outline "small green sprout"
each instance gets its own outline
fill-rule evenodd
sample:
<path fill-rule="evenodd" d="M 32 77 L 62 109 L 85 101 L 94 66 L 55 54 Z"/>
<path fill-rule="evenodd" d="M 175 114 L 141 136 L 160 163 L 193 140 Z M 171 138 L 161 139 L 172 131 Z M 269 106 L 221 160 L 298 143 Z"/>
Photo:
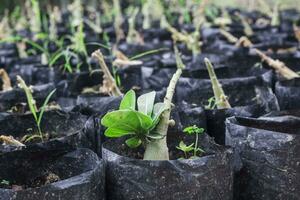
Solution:
<path fill-rule="evenodd" d="M 180 141 L 179 146 L 176 147 L 177 149 L 182 151 L 184 154 L 184 158 L 188 159 L 186 158 L 188 158 L 188 153 L 194 150 L 194 143 L 192 143 L 192 144 L 188 146 L 182 141 Z"/>
<path fill-rule="evenodd" d="M 189 157 L 192 158 L 197 158 L 199 154 L 200 152 L 200 154 L 204 152 L 205 151 L 198 147 L 198 141 L 199 135 L 204 133 L 204 129 L 203 128 L 199 128 L 195 125 L 187 127 L 182 131 L 186 134 L 189 135 L 196 135 L 195 141 L 196 142 L 189 145 L 186 145 L 182 140 L 176 148 L 180 150 L 184 153 L 184 158 L 187 159 L 188 159 L 188 154 L 189 152 L 193 152 L 193 156 Z"/>
<path fill-rule="evenodd" d="M 208 103 L 209 104 L 205 105 L 205 109 L 211 110 L 216 108 L 217 104 L 216 99 L 215 101 L 215 97 L 212 97 L 208 99 Z"/>
<path fill-rule="evenodd" d="M 56 89 L 55 89 L 49 93 L 44 102 L 42 107 L 41 107 L 39 111 L 36 105 L 36 102 L 33 97 L 32 93 L 32 89 L 26 85 L 25 81 L 19 76 L 17 76 L 18 86 L 22 89 L 23 89 L 26 95 L 27 101 L 30 111 L 32 114 L 36 123 L 36 125 L 38 129 L 38 135 L 34 135 L 27 139 L 25 140 L 28 141 L 34 138 L 40 138 L 43 142 L 44 140 L 44 136 L 40 127 L 43 115 L 49 101 L 54 93 L 55 93 Z"/>

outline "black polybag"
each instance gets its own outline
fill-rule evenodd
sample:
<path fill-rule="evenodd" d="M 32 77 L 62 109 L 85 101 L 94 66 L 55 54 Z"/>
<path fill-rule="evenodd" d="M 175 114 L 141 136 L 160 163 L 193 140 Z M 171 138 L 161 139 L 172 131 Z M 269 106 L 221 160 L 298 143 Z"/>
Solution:
<path fill-rule="evenodd" d="M 300 78 L 294 78 L 296 79 L 288 80 L 281 80 L 275 83 L 275 94 L 277 97 L 279 105 L 281 110 L 295 109 L 299 109 L 300 107 L 300 100 L 299 102 L 300 94 Z"/>
<path fill-rule="evenodd" d="M 210 136 L 214 138 L 214 139 L 217 144 L 224 145 L 225 143 L 225 122 L 226 118 L 234 116 L 253 117 L 258 117 L 266 113 L 263 106 L 259 105 L 251 105 L 247 106 L 240 106 L 227 109 L 205 109 L 207 125 L 207 131 Z"/>
<path fill-rule="evenodd" d="M 206 139 L 202 139 L 201 146 L 208 154 L 204 156 L 196 159 L 190 159 L 158 161 L 148 161 L 126 157 L 120 146 L 123 140 L 110 140 L 105 143 L 102 149 L 102 155 L 107 164 L 106 172 L 107 190 L 107 200 L 142 199 L 172 200 L 173 199 L 188 200 L 192 199 L 211 200 L 219 199 L 228 200 L 232 199 L 233 192 L 232 188 L 233 184 L 233 170 L 231 164 L 232 155 L 233 153 L 231 149 L 216 145 Z"/>
<path fill-rule="evenodd" d="M 13 184 L 24 184 L 30 181 L 33 181 L 50 172 L 59 176 L 60 180 L 56 182 L 50 183 L 39 187 L 29 188 L 24 188 L 18 191 L 11 189 L 6 189 L 0 188 L 0 200 L 39 200 L 43 199 L 48 200 L 66 199 L 75 200 L 105 200 L 105 167 L 104 162 L 97 157 L 97 155 L 90 150 L 86 149 L 78 149 L 71 152 L 67 152 L 56 150 L 48 150 L 37 152 L 25 150 L 20 152 L 11 152 L 4 155 L 0 155 L 0 180 L 6 180 Z"/>
<path fill-rule="evenodd" d="M 235 148 L 235 162 L 234 162 L 236 173 L 235 187 L 236 191 L 235 197 L 239 200 L 280 200 L 285 199 L 294 200 L 298 200 L 300 195 L 300 184 L 299 180 L 300 174 L 299 168 L 300 140 L 299 134 L 300 122 L 300 118 L 295 116 L 288 116 L 283 116 L 255 118 L 248 118 L 234 117 L 226 119 L 226 144 Z"/>

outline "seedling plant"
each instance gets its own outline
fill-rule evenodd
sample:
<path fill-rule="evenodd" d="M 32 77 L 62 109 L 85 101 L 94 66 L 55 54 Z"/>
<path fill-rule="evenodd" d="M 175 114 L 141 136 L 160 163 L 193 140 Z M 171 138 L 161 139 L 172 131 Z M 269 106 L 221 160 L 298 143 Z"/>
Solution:
<path fill-rule="evenodd" d="M 137 147 L 142 144 L 145 149 L 144 156 L 144 160 L 169 160 L 169 155 L 166 138 L 169 125 L 174 125 L 175 121 L 170 120 L 170 116 L 172 105 L 172 101 L 176 85 L 180 77 L 185 66 L 183 64 L 178 51 L 176 47 L 174 47 L 176 56 L 177 66 L 177 70 L 173 76 L 168 87 L 166 95 L 163 103 L 158 103 L 154 104 L 155 98 L 155 92 L 151 92 L 140 96 L 137 100 L 137 110 L 136 107 L 136 98 L 135 93 L 131 90 L 125 95 L 120 105 L 119 110 L 107 113 L 101 120 L 101 124 L 107 128 L 105 135 L 109 137 L 115 137 L 130 136 L 130 138 L 126 140 L 126 144 L 130 147 Z"/>
<path fill-rule="evenodd" d="M 199 135 L 203 134 L 204 133 L 204 129 L 202 128 L 200 128 L 195 125 L 187 127 L 182 131 L 186 134 L 189 135 L 195 135 L 195 143 L 189 144 L 191 145 L 187 145 L 183 142 L 185 141 L 180 141 L 179 146 L 176 147 L 176 148 L 184 153 L 184 158 L 187 159 L 193 159 L 198 158 L 201 153 L 204 153 L 204 149 L 203 151 L 198 145 Z M 189 153 L 192 152 L 192 156 L 190 157 L 187 155 L 191 154 Z"/>
<path fill-rule="evenodd" d="M 22 89 L 23 89 L 26 95 L 28 106 L 30 111 L 33 116 L 38 130 L 38 134 L 29 135 L 25 136 L 25 142 L 27 142 L 33 139 L 38 138 L 42 140 L 40 141 L 44 141 L 44 138 L 46 138 L 41 129 L 41 123 L 43 116 L 43 115 L 48 104 L 48 103 L 55 92 L 57 90 L 55 89 L 49 93 L 40 109 L 40 111 L 37 107 L 36 102 L 33 97 L 32 93 L 32 89 L 26 85 L 25 81 L 19 76 L 17 76 L 18 86 Z"/>

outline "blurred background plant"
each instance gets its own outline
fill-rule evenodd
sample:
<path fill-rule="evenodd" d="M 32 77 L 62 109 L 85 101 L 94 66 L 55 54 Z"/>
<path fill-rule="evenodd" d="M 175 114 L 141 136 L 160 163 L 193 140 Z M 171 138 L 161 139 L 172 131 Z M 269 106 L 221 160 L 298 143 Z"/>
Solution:
<path fill-rule="evenodd" d="M 262 1 L 265 2 L 271 6 L 275 5 L 277 0 L 227 0 L 223 1 L 217 0 L 210 0 L 209 2 L 219 6 L 229 6 L 245 8 L 245 9 L 252 10 L 257 9 L 262 7 Z M 17 5 L 20 6 L 24 5 L 26 1 L 22 0 L 1 0 L 0 9 L 0 14 L 3 15 L 6 8 L 7 9 L 13 10 Z M 54 5 L 58 5 L 59 7 L 66 10 L 68 5 L 74 1 L 72 0 L 40 0 L 40 5 L 45 7 L 50 4 Z M 281 0 L 281 8 L 284 9 L 291 8 L 295 8 L 300 10 L 300 0 Z M 84 1 L 86 5 L 100 5 L 99 1 L 97 0 L 86 0 Z M 128 0 L 125 2 L 131 3 L 135 3 L 139 4 L 143 1 L 137 0 Z M 176 1 L 178 0 L 163 0 L 166 2 Z M 189 0 L 192 1 L 196 1 L 194 0 Z M 109 0 L 105 0 L 103 1 L 107 1 Z"/>

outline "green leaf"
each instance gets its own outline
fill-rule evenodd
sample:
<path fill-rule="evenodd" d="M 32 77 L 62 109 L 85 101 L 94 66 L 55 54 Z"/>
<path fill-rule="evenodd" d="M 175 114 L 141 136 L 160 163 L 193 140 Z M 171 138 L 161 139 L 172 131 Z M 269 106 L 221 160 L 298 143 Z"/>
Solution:
<path fill-rule="evenodd" d="M 129 132 L 125 130 L 114 128 L 110 128 L 106 129 L 106 130 L 104 134 L 107 137 L 116 138 L 121 137 L 127 135 L 134 134 L 134 132 Z"/>
<path fill-rule="evenodd" d="M 124 142 L 128 145 L 128 147 L 132 148 L 136 148 L 141 145 L 142 142 L 141 139 L 137 138 L 138 137 L 135 137 L 128 139 Z"/>
<path fill-rule="evenodd" d="M 119 109 L 121 110 L 126 109 L 130 109 L 135 110 L 136 100 L 136 96 L 134 90 L 131 90 L 127 92 L 124 96 L 121 102 Z"/>
<path fill-rule="evenodd" d="M 24 41 L 30 45 L 38 50 L 39 50 L 44 53 L 48 54 L 47 50 L 36 42 L 26 39 Z"/>
<path fill-rule="evenodd" d="M 205 153 L 205 151 L 203 149 L 199 148 L 198 149 L 197 147 L 196 152 Z"/>
<path fill-rule="evenodd" d="M 57 53 L 52 57 L 51 58 L 49 61 L 49 66 L 52 67 L 57 61 L 60 57 L 64 56 L 64 53 L 66 52 L 62 51 Z"/>
<path fill-rule="evenodd" d="M 152 92 L 141 95 L 137 100 L 138 107 L 138 111 L 144 113 L 146 115 L 151 116 L 153 109 L 154 102 L 156 94 L 156 93 L 157 92 L 153 91 Z"/>
<path fill-rule="evenodd" d="M 37 112 L 36 103 L 33 97 L 31 90 L 26 84 L 24 80 L 19 76 L 17 76 L 18 83 L 20 88 L 23 89 L 26 95 L 27 101 L 27 103 L 32 114 L 36 122 L 38 121 Z"/>
<path fill-rule="evenodd" d="M 54 90 L 50 92 L 44 102 L 42 108 L 41 106 L 40 112 L 38 117 L 38 121 L 37 122 L 38 126 L 40 126 L 41 121 L 46 107 L 50 99 L 56 91 L 56 89 L 54 89 Z"/>
<path fill-rule="evenodd" d="M 170 49 L 166 48 L 158 48 L 160 49 L 156 49 L 143 52 L 134 56 L 129 59 L 131 60 L 135 60 L 148 55 L 157 53 L 162 51 L 166 51 Z"/>
<path fill-rule="evenodd" d="M 165 103 L 157 103 L 154 105 L 152 117 L 153 121 L 153 127 L 151 128 L 154 128 L 158 123 L 160 119 L 161 114 L 167 109 Z"/>
<path fill-rule="evenodd" d="M 182 141 L 178 144 L 180 145 L 176 147 L 178 149 L 184 152 L 189 152 L 194 150 L 194 143 L 192 143 L 192 144 L 188 146 Z"/>
<path fill-rule="evenodd" d="M 107 127 L 110 128 L 114 128 L 130 132 L 140 133 L 145 132 L 151 128 L 152 124 L 152 120 L 149 116 L 145 115 L 144 114 L 137 111 L 126 109 L 125 110 L 121 110 L 115 111 L 108 113 L 102 118 L 101 123 L 102 125 Z"/>

